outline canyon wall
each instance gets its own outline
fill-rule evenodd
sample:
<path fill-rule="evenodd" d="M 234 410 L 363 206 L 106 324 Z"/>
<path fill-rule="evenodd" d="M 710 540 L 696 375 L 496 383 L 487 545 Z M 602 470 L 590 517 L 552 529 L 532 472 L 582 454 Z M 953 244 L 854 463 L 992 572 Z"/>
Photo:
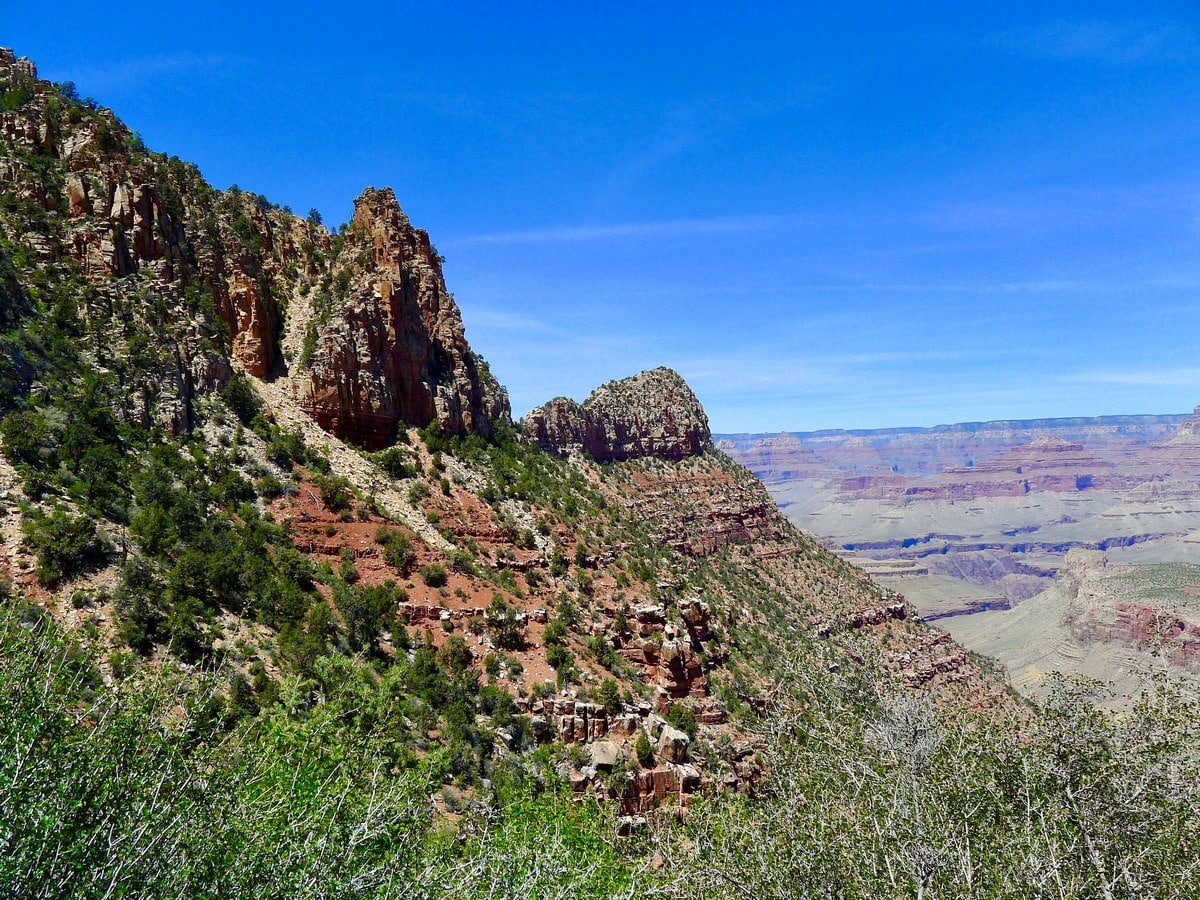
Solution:
<path fill-rule="evenodd" d="M 23 103 L 0 113 L 0 183 L 10 215 L 0 218 L 0 235 L 8 245 L 27 247 L 64 282 L 73 282 L 80 315 L 90 322 L 111 321 L 113 357 L 138 354 L 137 370 L 155 369 L 154 376 L 124 387 L 139 393 L 142 416 L 175 433 L 191 428 L 195 397 L 219 389 L 236 369 L 261 380 L 296 375 L 305 408 L 324 428 L 372 449 L 388 444 L 399 424 L 424 425 L 436 420 L 448 431 L 490 432 L 492 421 L 509 417 L 507 396 L 467 344 L 458 308 L 445 286 L 439 260 L 425 232 L 412 227 L 389 190 L 367 189 L 357 201 L 353 221 L 335 237 L 314 217 L 304 219 L 236 186 L 221 192 L 207 183 L 194 165 L 149 150 L 110 110 L 74 98 L 38 77 L 33 64 L 0 47 L 0 78 Z M 301 336 L 292 358 L 280 351 L 288 331 Z M 8 372 L 24 371 L 18 354 L 11 346 L 6 352 Z M 15 307 L 28 301 L 14 290 L 5 305 Z"/>

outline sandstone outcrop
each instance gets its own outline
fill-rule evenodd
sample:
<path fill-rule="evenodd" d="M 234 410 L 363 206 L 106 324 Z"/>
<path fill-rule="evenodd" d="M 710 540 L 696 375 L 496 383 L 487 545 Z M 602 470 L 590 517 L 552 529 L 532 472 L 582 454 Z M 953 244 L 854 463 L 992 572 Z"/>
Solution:
<path fill-rule="evenodd" d="M 444 284 L 440 261 L 425 232 L 412 227 L 390 190 L 367 189 L 356 203 L 354 219 L 338 239 L 323 226 L 239 188 L 215 191 L 192 164 L 145 150 L 139 138 L 110 111 L 62 94 L 57 86 L 37 79 L 33 64 L 0 47 L 0 81 L 28 98 L 16 108 L 0 112 L 0 139 L 14 151 L 0 157 L 0 190 L 25 211 L 0 227 L 7 242 L 30 247 L 45 263 L 68 258 L 87 286 L 80 312 L 86 319 L 111 318 L 127 340 L 137 330 L 153 336 L 151 351 L 160 355 L 161 373 L 140 386 L 146 417 L 173 431 L 191 427 L 193 396 L 218 388 L 235 368 L 262 379 L 304 369 L 300 395 L 304 409 L 326 429 L 373 449 L 389 443 L 399 423 L 422 426 L 436 420 L 448 431 L 489 432 L 492 420 L 509 418 L 507 395 L 467 344 L 459 311 Z M 313 342 L 303 366 L 281 357 L 280 344 L 284 328 L 310 329 Z"/>
<path fill-rule="evenodd" d="M 489 434 L 493 420 L 509 417 L 507 396 L 467 344 L 460 312 L 444 283 L 441 264 L 427 233 L 412 226 L 390 189 L 368 189 L 355 201 L 355 212 L 334 268 L 336 281 L 345 295 L 324 322 L 314 322 L 315 347 L 301 393 L 301 404 L 325 429 L 372 450 L 389 444 L 399 423 L 422 426 L 436 419 L 449 434 L 464 431 Z"/>
<path fill-rule="evenodd" d="M 712 439 L 706 414 L 692 391 L 680 375 L 668 368 L 661 367 L 621 380 L 610 382 L 594 390 L 582 404 L 566 398 L 557 398 L 529 412 L 524 419 L 525 432 L 541 446 L 560 452 L 582 450 L 600 462 L 651 457 L 675 460 L 697 455 L 712 447 Z"/>

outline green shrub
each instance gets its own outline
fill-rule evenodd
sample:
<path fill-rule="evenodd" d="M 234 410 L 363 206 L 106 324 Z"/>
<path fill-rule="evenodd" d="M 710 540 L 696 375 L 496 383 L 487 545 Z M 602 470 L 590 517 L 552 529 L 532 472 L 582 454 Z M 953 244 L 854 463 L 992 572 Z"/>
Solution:
<path fill-rule="evenodd" d="M 385 562 L 390 566 L 403 575 L 408 574 L 415 560 L 415 554 L 411 540 L 402 532 L 382 525 L 376 532 L 375 537 L 376 542 L 382 547 Z"/>
<path fill-rule="evenodd" d="M 48 423 L 44 414 L 37 410 L 11 412 L 0 424 L 0 440 L 7 458 L 15 464 L 28 466 L 41 467 L 54 452 L 53 437 Z"/>
<path fill-rule="evenodd" d="M 374 650 L 379 636 L 393 616 L 399 599 L 399 593 L 395 582 L 388 581 L 382 585 L 367 587 L 357 587 L 349 584 L 335 586 L 335 600 L 346 626 L 348 639 L 352 648 L 356 650 Z"/>
<path fill-rule="evenodd" d="M 472 657 L 471 652 L 462 636 L 458 635 L 451 635 L 446 640 L 445 644 L 438 654 L 439 660 L 444 667 L 452 673 L 461 673 L 470 667 Z"/>
<path fill-rule="evenodd" d="M 32 508 L 26 511 L 22 528 L 26 544 L 37 559 L 35 573 L 40 582 L 47 587 L 54 587 L 62 581 L 79 575 L 101 564 L 107 555 L 108 545 L 99 537 L 94 520 L 87 515 L 73 516 L 60 504 L 56 504 L 49 515 Z"/>
<path fill-rule="evenodd" d="M 623 703 L 621 699 L 620 690 L 615 680 L 611 678 L 604 678 L 598 690 L 598 697 L 599 701 L 610 715 L 619 714 L 623 709 Z"/>
<path fill-rule="evenodd" d="M 645 768 L 653 767 L 655 760 L 652 746 L 645 730 L 639 730 L 639 734 L 635 744 L 635 755 L 640 765 Z"/>
<path fill-rule="evenodd" d="M 419 574 L 421 579 L 427 587 L 436 588 L 444 587 L 447 582 L 447 574 L 445 568 L 438 564 L 428 564 L 420 567 Z"/>
<path fill-rule="evenodd" d="M 247 426 L 262 412 L 262 402 L 247 377 L 239 373 L 234 375 L 227 381 L 220 394 L 221 398 L 242 423 Z"/>
<path fill-rule="evenodd" d="M 495 679 L 499 677 L 501 669 L 501 657 L 495 653 L 488 653 L 484 659 L 484 668 L 490 679 Z"/>
<path fill-rule="evenodd" d="M 426 447 L 431 454 L 447 452 L 452 449 L 450 441 L 445 434 L 440 423 L 436 419 L 420 431 L 420 436 Z"/>
<path fill-rule="evenodd" d="M 268 441 L 267 456 L 270 461 L 281 468 L 289 470 L 296 464 L 306 465 L 310 463 L 308 451 L 302 437 L 294 432 L 272 432 L 268 430 L 265 437 Z"/>
<path fill-rule="evenodd" d="M 510 607 L 501 595 L 497 593 L 493 597 L 486 613 L 486 621 L 496 645 L 504 649 L 519 649 L 525 645 L 526 635 L 526 627 L 521 612 Z"/>
<path fill-rule="evenodd" d="M 546 658 L 548 663 L 556 672 L 563 673 L 570 670 L 574 663 L 574 656 L 566 646 L 562 644 L 547 645 Z"/>
<path fill-rule="evenodd" d="M 396 447 L 392 447 L 375 454 L 374 459 L 389 476 L 395 479 L 405 479 L 413 477 L 418 474 L 417 467 L 412 463 L 409 451 Z"/>
<path fill-rule="evenodd" d="M 450 552 L 450 563 L 452 568 L 456 571 L 465 574 L 472 575 L 476 575 L 476 567 L 473 559 L 471 555 L 468 551 L 461 549 L 456 549 Z"/>
<path fill-rule="evenodd" d="M 277 498 L 285 494 L 287 488 L 280 479 L 273 475 L 267 474 L 254 483 L 254 488 L 258 495 L 269 500 Z"/>
<path fill-rule="evenodd" d="M 555 645 L 565 646 L 567 641 L 568 629 L 564 620 L 560 617 L 556 617 L 547 624 L 543 632 L 543 642 L 548 647 Z"/>
<path fill-rule="evenodd" d="M 688 707 L 674 702 L 668 708 L 664 717 L 671 726 L 688 734 L 690 738 L 695 739 L 698 728 L 698 723 L 694 712 Z"/>
<path fill-rule="evenodd" d="M 332 512 L 340 512 L 348 509 L 353 498 L 352 486 L 348 480 L 341 476 L 314 474 L 313 481 L 320 493 L 323 504 Z"/>

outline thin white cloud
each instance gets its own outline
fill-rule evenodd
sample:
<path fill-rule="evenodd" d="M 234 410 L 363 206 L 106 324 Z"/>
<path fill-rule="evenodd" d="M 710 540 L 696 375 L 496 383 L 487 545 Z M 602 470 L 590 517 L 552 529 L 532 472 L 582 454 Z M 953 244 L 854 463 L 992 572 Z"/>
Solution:
<path fill-rule="evenodd" d="M 702 386 L 716 394 L 733 395 L 772 393 L 776 395 L 808 394 L 832 389 L 841 393 L 847 383 L 869 388 L 874 395 L 895 385 L 897 367 L 905 372 L 904 385 L 919 384 L 922 391 L 942 382 L 942 376 L 933 372 L 922 374 L 922 365 L 1005 355 L 1002 351 L 912 351 L 894 350 L 827 355 L 811 355 L 772 350 L 745 351 L 680 360 L 676 366 L 689 382 Z"/>
<path fill-rule="evenodd" d="M 1078 230 L 1084 221 L 1090 226 L 1119 224 L 1148 214 L 1191 214 L 1196 209 L 1198 189 L 1194 182 L 1152 181 L 1101 187 L 1055 187 L 1032 190 L 1011 190 L 993 195 L 947 201 L 914 211 L 906 217 L 914 223 L 953 233 L 1021 230 L 1034 233 L 1067 229 Z"/>
<path fill-rule="evenodd" d="M 1167 62 L 1183 62 L 1193 60 L 1200 54 L 1200 46 L 1195 29 L 1175 22 L 1135 22 L 1119 23 L 1099 21 L 1058 21 L 1034 28 L 1008 31 L 996 36 L 995 44 L 1045 59 L 1060 60 L 1081 60 L 1109 64 L 1130 65 Z"/>
<path fill-rule="evenodd" d="M 586 225 L 576 225 L 472 235 L 440 241 L 445 246 L 460 246 L 474 244 L 526 244 L 584 242 L 594 240 L 651 237 L 667 239 L 695 236 L 769 230 L 794 221 L 792 217 L 769 215 L 747 215 L 740 216 Z"/>

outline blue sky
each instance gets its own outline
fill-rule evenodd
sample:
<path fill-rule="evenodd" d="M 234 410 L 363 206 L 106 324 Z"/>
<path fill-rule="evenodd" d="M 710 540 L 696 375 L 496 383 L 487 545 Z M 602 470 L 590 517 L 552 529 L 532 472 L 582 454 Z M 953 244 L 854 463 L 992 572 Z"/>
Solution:
<path fill-rule="evenodd" d="M 66 80 L 115 109 L 153 147 L 194 161 L 218 188 L 235 183 L 303 213 L 316 206 L 330 225 L 346 220 L 362 187 L 392 185 L 413 222 L 431 232 L 475 346 L 510 390 L 516 415 L 554 395 L 582 397 L 596 384 L 664 363 L 678 369 L 697 391 L 717 432 L 918 425 L 999 418 L 1188 411 L 1200 398 L 1200 12 L 1195 4 L 970 4 L 590 4 L 310 4 L 16 3 L 6 3 L 0 41 L 37 61 L 43 77 Z"/>

